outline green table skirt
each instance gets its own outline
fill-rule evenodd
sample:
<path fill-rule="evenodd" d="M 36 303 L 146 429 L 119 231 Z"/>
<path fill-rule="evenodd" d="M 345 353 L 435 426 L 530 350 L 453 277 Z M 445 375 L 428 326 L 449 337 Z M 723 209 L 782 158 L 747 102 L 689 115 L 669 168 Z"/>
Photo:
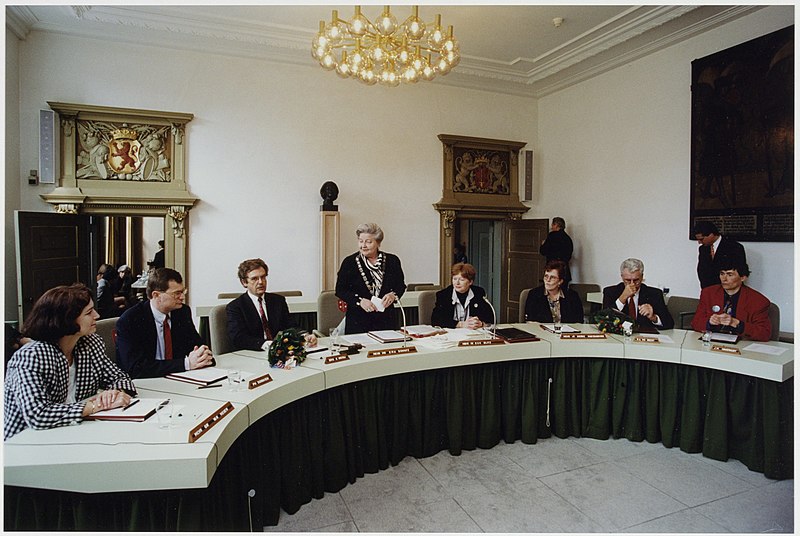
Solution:
<path fill-rule="evenodd" d="M 88 494 L 5 486 L 5 530 L 229 531 L 277 524 L 280 509 L 293 514 L 310 500 L 337 491 L 367 473 L 373 473 L 400 462 L 405 456 L 428 457 L 446 448 L 453 455 L 476 448 L 490 448 L 502 441 L 535 444 L 538 438 L 556 437 L 626 438 L 633 441 L 645 440 L 720 460 L 735 459 L 773 479 L 793 478 L 793 379 L 781 383 L 690 366 L 642 361 L 588 358 L 564 358 L 493 363 L 411 373 L 357 382 L 312 395 L 276 410 L 249 427 L 228 451 L 208 488 L 201 489 Z"/>

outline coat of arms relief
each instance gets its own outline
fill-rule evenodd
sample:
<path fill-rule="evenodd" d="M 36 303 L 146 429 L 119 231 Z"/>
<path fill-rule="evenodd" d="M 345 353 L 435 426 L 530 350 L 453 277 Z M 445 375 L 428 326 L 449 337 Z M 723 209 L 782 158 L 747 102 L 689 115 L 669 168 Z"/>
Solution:
<path fill-rule="evenodd" d="M 171 164 L 168 156 L 171 152 L 173 129 L 168 126 L 118 124 L 104 121 L 77 120 L 78 138 L 76 148 L 76 179 L 171 182 Z"/>

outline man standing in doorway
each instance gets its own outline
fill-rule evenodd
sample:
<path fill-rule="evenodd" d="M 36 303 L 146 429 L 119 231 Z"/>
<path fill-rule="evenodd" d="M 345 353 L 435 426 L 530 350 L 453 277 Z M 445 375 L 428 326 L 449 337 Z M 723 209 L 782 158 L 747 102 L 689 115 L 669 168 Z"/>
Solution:
<path fill-rule="evenodd" d="M 569 266 L 573 251 L 573 243 L 571 238 L 565 231 L 566 224 L 564 219 L 560 217 L 554 217 L 552 220 L 551 229 L 547 237 L 542 243 L 540 247 L 540 254 L 546 257 L 546 263 L 556 259 L 565 262 L 566 268 L 563 279 L 563 285 L 568 286 L 571 280 L 571 274 Z"/>

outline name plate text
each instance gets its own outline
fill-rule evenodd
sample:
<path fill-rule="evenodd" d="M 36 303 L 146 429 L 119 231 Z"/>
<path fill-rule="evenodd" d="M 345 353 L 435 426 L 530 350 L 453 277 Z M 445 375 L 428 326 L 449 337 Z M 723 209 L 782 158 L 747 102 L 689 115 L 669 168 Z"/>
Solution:
<path fill-rule="evenodd" d="M 417 353 L 416 347 L 412 346 L 407 347 L 395 348 L 375 350 L 369 350 L 367 357 L 369 358 L 387 356 L 403 354 L 413 353 Z"/>
<path fill-rule="evenodd" d="M 635 342 L 647 343 L 656 344 L 660 344 L 660 341 L 658 337 L 637 336 L 633 338 L 634 343 Z"/>
<path fill-rule="evenodd" d="M 728 346 L 720 345 L 712 345 L 711 348 L 712 351 L 734 355 L 741 355 L 741 351 L 737 348 Z"/>
<path fill-rule="evenodd" d="M 490 345 L 503 344 L 505 343 L 504 339 L 496 338 L 494 339 L 487 339 L 469 340 L 465 340 L 459 341 L 458 346 L 462 347 L 475 346 Z"/>
<path fill-rule="evenodd" d="M 562 333 L 559 338 L 563 340 L 568 339 L 607 339 L 607 333 Z"/>
<path fill-rule="evenodd" d="M 234 410 L 233 404 L 229 401 L 222 406 L 189 432 L 189 443 L 193 443 Z"/>
<path fill-rule="evenodd" d="M 341 354 L 327 356 L 324 361 L 324 364 L 329 364 L 336 363 L 341 361 L 350 360 L 349 356 L 345 353 L 339 353 Z"/>
<path fill-rule="evenodd" d="M 249 380 L 248 385 L 248 389 L 251 390 L 264 385 L 268 383 L 273 381 L 273 379 L 269 373 L 265 374 L 265 375 Z"/>

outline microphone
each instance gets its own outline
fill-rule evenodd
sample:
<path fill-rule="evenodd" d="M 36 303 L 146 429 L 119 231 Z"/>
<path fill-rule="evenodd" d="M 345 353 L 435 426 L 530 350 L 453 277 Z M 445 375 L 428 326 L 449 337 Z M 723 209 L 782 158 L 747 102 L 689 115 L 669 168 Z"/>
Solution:
<path fill-rule="evenodd" d="M 718 313 L 721 311 L 721 307 L 718 305 L 714 305 L 711 310 L 712 310 L 713 313 Z"/>
<path fill-rule="evenodd" d="M 404 310 L 399 298 L 395 292 L 396 296 L 396 302 L 401 310 L 402 319 L 403 323 L 402 327 L 403 341 L 403 347 L 406 347 L 407 344 L 406 317 Z"/>
<path fill-rule="evenodd" d="M 494 308 L 492 304 L 484 294 L 483 299 L 490 307 L 492 311 L 493 315 L 493 324 L 491 333 L 493 338 L 496 338 L 497 318 L 497 316 Z"/>

